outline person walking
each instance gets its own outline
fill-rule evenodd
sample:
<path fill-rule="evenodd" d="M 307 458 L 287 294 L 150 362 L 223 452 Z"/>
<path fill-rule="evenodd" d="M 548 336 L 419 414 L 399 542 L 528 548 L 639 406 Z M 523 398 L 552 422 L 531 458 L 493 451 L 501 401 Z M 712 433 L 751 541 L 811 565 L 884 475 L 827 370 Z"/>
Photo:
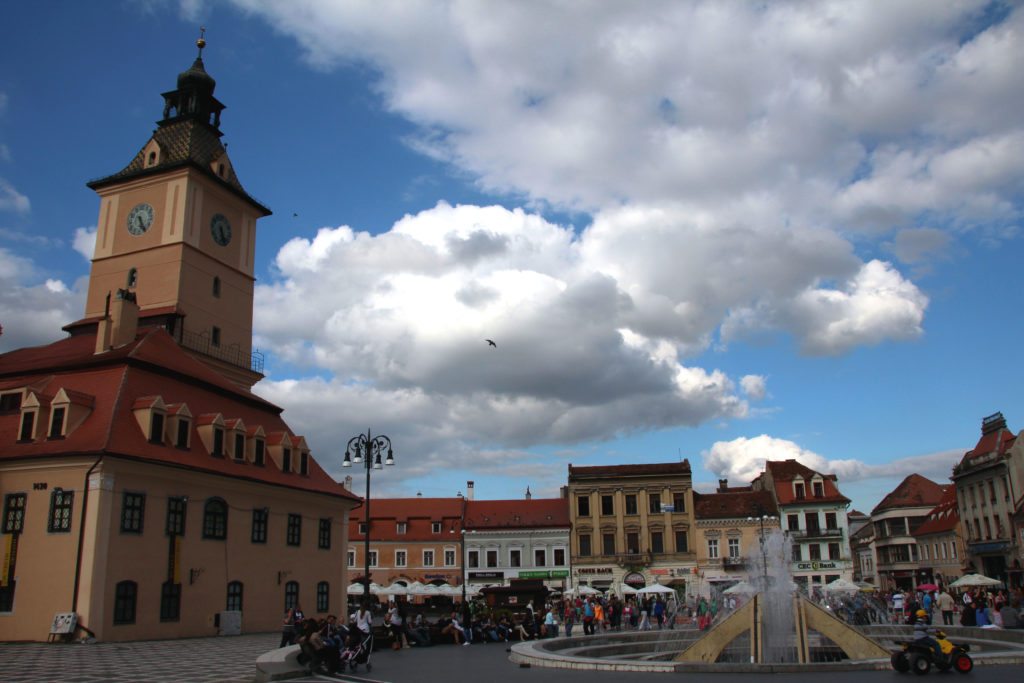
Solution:
<path fill-rule="evenodd" d="M 947 590 L 943 589 L 936 599 L 936 605 L 942 616 L 943 625 L 953 625 L 954 611 L 955 604 L 954 600 Z"/>

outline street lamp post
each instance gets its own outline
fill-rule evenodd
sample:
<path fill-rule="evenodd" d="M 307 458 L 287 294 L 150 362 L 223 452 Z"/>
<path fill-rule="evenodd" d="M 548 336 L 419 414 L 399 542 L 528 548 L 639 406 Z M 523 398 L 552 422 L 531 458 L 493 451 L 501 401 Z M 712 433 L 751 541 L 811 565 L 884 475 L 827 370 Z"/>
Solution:
<path fill-rule="evenodd" d="M 394 465 L 394 459 L 390 439 L 384 435 L 373 436 L 368 428 L 367 434 L 361 434 L 350 439 L 347 445 L 342 466 L 350 467 L 354 464 L 364 463 L 366 472 L 365 517 L 364 550 L 365 569 L 364 576 L 364 599 L 369 600 L 370 590 L 370 530 L 371 526 L 370 505 L 370 485 L 372 469 L 382 469 L 382 454 L 387 453 L 383 464 L 390 466 Z"/>

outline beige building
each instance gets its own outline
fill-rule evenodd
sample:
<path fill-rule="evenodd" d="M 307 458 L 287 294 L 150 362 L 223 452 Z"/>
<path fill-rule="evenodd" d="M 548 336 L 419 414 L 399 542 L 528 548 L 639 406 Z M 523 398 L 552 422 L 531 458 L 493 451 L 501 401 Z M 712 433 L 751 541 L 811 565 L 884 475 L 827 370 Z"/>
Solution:
<path fill-rule="evenodd" d="M 928 514 L 925 519 L 913 532 L 917 545 L 917 553 L 919 564 L 916 571 L 917 583 L 934 583 L 944 587 L 963 575 L 964 552 L 962 539 L 960 535 L 960 522 L 955 487 L 947 486 L 939 502 Z"/>
<path fill-rule="evenodd" d="M 762 535 L 780 527 L 778 509 L 770 492 L 752 490 L 748 487 L 728 488 L 723 480 L 717 493 L 709 494 L 693 493 L 696 522 L 696 551 L 697 571 L 693 578 L 694 584 L 687 590 L 694 595 L 708 595 L 715 589 L 722 590 L 741 581 L 754 582 L 758 568 L 771 565 L 761 554 L 768 549 L 761 544 Z"/>
<path fill-rule="evenodd" d="M 617 591 L 621 582 L 637 587 L 657 583 L 685 587 L 691 579 L 696 565 L 692 476 L 688 460 L 676 463 L 575 467 L 570 464 L 568 470 L 568 497 L 571 528 L 572 586 L 583 584 L 604 589 L 612 587 Z"/>
<path fill-rule="evenodd" d="M 348 515 L 360 501 L 321 469 L 304 438 L 291 432 L 278 408 L 249 391 L 261 375 L 251 354 L 253 258 L 256 219 L 269 213 L 242 190 L 220 139 L 220 103 L 213 97 L 214 83 L 199 57 L 165 96 L 164 116 L 156 132 L 122 171 L 90 184 L 101 196 L 96 249 L 84 319 L 66 327 L 72 336 L 42 347 L 21 349 L 0 355 L 0 543 L 0 640 L 44 640 L 56 629 L 74 637 L 90 634 L 103 641 L 203 636 L 223 632 L 278 631 L 286 607 L 301 604 L 309 615 L 321 616 L 344 609 Z M 58 615 L 74 615 L 78 627 L 65 628 Z"/>

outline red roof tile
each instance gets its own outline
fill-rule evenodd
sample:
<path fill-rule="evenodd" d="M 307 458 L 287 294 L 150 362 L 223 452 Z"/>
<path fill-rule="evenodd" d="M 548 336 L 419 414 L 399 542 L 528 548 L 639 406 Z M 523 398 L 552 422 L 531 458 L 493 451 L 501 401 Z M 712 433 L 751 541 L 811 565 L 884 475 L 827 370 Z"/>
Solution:
<path fill-rule="evenodd" d="M 458 541 L 460 532 L 464 501 L 462 498 L 433 498 L 416 497 L 412 498 L 402 498 L 370 499 L 370 512 L 372 521 L 370 539 L 376 541 L 391 541 L 404 540 L 409 542 L 430 540 L 439 541 L 449 540 Z M 365 521 L 365 507 L 361 512 L 351 514 L 350 519 L 350 541 L 361 540 L 365 538 L 359 531 L 359 524 Z M 397 534 L 397 525 L 400 521 L 406 523 L 406 534 Z M 441 533 L 433 533 L 432 522 L 441 522 Z"/>
<path fill-rule="evenodd" d="M 779 512 L 774 499 L 769 491 L 728 491 L 708 494 L 694 493 L 694 514 L 697 519 L 726 519 L 751 517 L 765 514 L 778 516 Z"/>
<path fill-rule="evenodd" d="M 907 476 L 895 489 L 885 496 L 882 500 L 872 511 L 872 516 L 887 510 L 908 507 L 933 507 L 939 503 L 946 488 L 916 473 Z"/>
<path fill-rule="evenodd" d="M 570 483 L 576 478 L 609 477 L 645 476 L 654 475 L 678 475 L 691 473 L 691 467 L 688 459 L 680 462 L 599 466 L 575 466 L 569 464 L 568 469 Z"/>
<path fill-rule="evenodd" d="M 819 473 L 793 459 L 788 459 L 781 461 L 767 461 L 765 465 L 766 472 L 759 476 L 758 480 L 768 475 L 767 479 L 774 483 L 775 494 L 778 505 L 825 503 L 847 504 L 851 501 L 839 491 L 836 482 L 836 475 Z M 797 499 L 793 484 L 797 480 L 803 480 L 805 484 L 805 496 Z M 823 496 L 814 496 L 811 482 L 817 477 L 821 477 Z"/>
<path fill-rule="evenodd" d="M 310 463 L 308 476 L 282 472 L 270 462 L 264 468 L 232 459 L 210 457 L 199 438 L 192 438 L 190 450 L 150 443 L 132 413 L 139 398 L 160 396 L 168 404 L 186 404 L 193 415 L 222 414 L 268 431 L 289 432 L 279 408 L 232 383 L 182 350 L 162 328 L 146 329 L 134 342 L 109 352 L 94 354 L 95 338 L 91 335 L 74 336 L 46 346 L 18 350 L 0 355 L 0 381 L 13 385 L 32 385 L 50 394 L 62 388 L 95 396 L 94 405 L 88 417 L 64 439 L 17 443 L 19 417 L 17 413 L 0 415 L 0 460 L 11 460 L 76 455 L 94 456 L 101 455 L 158 463 L 311 492 L 358 499 L 327 474 L 313 458 Z"/>
<path fill-rule="evenodd" d="M 564 498 L 547 499 L 479 500 L 467 501 L 466 522 L 466 529 L 539 528 L 568 528 L 570 524 L 568 500 Z"/>
<path fill-rule="evenodd" d="M 938 504 L 929 512 L 925 521 L 912 531 L 912 535 L 921 536 L 936 533 L 946 533 L 958 527 L 959 523 L 956 486 L 952 485 L 947 485 Z"/>

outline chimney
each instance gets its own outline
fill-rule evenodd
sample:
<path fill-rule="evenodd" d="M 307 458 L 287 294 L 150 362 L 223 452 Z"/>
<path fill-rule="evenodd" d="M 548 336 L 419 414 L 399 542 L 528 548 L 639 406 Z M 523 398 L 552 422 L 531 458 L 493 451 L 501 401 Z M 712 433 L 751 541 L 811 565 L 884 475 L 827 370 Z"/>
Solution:
<path fill-rule="evenodd" d="M 467 494 L 466 498 L 471 501 L 474 500 L 474 481 L 467 481 Z"/>
<path fill-rule="evenodd" d="M 98 324 L 95 353 L 102 353 L 112 349 L 120 347 L 134 341 L 138 331 L 139 308 L 136 301 L 136 294 L 125 289 L 118 289 L 116 297 L 112 300 L 108 292 L 105 315 Z"/>
<path fill-rule="evenodd" d="M 724 478 L 719 480 L 719 485 L 718 492 L 722 493 L 727 491 L 728 487 L 728 478 Z"/>
<path fill-rule="evenodd" d="M 526 490 L 525 497 L 526 500 L 531 500 L 532 498 L 532 494 L 530 490 L 529 485 Z"/>

